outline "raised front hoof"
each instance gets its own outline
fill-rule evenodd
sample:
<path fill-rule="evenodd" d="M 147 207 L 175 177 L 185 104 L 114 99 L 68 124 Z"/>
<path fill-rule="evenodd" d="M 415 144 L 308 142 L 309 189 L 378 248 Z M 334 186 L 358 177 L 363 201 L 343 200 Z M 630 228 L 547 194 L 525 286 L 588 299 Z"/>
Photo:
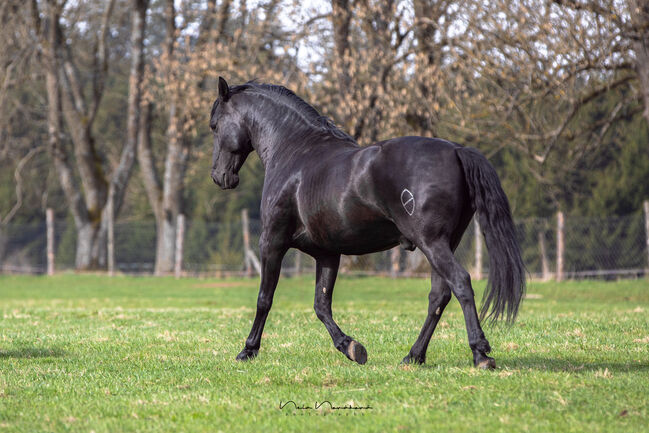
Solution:
<path fill-rule="evenodd" d="M 425 360 L 419 357 L 413 356 L 413 355 L 409 353 L 401 362 L 402 365 L 406 365 L 410 364 L 411 365 L 423 365 L 425 362 Z"/>
<path fill-rule="evenodd" d="M 258 350 L 248 349 L 244 349 L 237 355 L 236 360 L 239 361 L 246 361 L 250 360 L 254 358 L 258 355 Z"/>
<path fill-rule="evenodd" d="M 367 362 L 367 352 L 363 345 L 353 339 L 348 346 L 345 353 L 347 357 L 351 360 L 356 362 L 362 365 Z"/>
<path fill-rule="evenodd" d="M 484 356 L 480 359 L 474 361 L 474 363 L 475 367 L 480 369 L 487 370 L 491 370 L 496 369 L 496 364 L 494 358 L 488 357 L 489 356 Z"/>

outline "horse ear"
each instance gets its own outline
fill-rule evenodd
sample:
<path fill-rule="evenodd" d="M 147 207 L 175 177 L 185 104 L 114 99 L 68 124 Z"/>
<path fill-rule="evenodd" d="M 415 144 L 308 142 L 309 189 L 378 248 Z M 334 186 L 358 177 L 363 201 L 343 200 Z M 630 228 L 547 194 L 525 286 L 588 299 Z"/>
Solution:
<path fill-rule="evenodd" d="M 229 99 L 230 93 L 230 89 L 227 83 L 224 78 L 219 76 L 218 83 L 219 96 L 223 101 L 227 101 Z"/>

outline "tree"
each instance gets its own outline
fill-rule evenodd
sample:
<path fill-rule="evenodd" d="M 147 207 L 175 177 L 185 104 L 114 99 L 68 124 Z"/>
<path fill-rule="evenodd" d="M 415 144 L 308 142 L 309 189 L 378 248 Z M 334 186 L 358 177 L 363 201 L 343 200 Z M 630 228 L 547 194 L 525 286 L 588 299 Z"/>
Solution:
<path fill-rule="evenodd" d="M 193 143 L 204 141 L 210 144 L 205 116 L 217 95 L 213 85 L 219 75 L 227 76 L 231 81 L 245 82 L 258 75 L 269 81 L 280 81 L 289 70 L 299 83 L 301 79 L 294 65 L 276 56 L 273 47 L 288 36 L 277 26 L 277 8 L 280 2 L 273 0 L 263 5 L 264 15 L 262 20 L 258 10 L 251 14 L 245 9 L 246 3 L 242 1 L 239 16 L 233 16 L 230 1 L 224 1 L 217 5 L 216 1 L 186 3 L 186 9 L 177 12 L 173 0 L 167 0 L 163 14 L 166 30 L 162 54 L 159 60 L 153 63 L 152 69 L 160 72 L 149 79 L 150 101 L 146 103 L 144 111 L 151 112 L 151 104 L 166 107 L 166 142 L 162 180 L 158 172 L 154 146 L 150 134 L 150 116 L 142 117 L 146 124 L 142 126 L 138 158 L 145 190 L 156 221 L 157 232 L 155 274 L 164 274 L 173 270 L 175 258 L 176 216 L 184 210 L 184 185 Z M 176 28 L 176 16 L 182 15 L 183 28 Z M 207 152 L 198 145 L 198 157 L 205 158 Z M 191 30 L 194 26 L 199 29 L 197 33 Z"/>
<path fill-rule="evenodd" d="M 439 123 L 451 102 L 452 89 L 456 87 L 455 54 L 452 48 L 456 40 L 463 38 L 465 32 L 456 25 L 464 2 L 454 2 L 445 0 L 381 1 L 366 0 L 353 2 L 332 0 L 331 29 L 333 46 L 327 51 L 321 67 L 323 79 L 313 84 L 316 99 L 341 126 L 363 145 L 393 136 L 412 134 L 427 136 L 440 136 Z"/>
<path fill-rule="evenodd" d="M 174 266 L 176 230 L 176 219 L 182 208 L 183 181 L 190 150 L 190 143 L 183 131 L 182 122 L 183 117 L 179 105 L 180 92 L 177 85 L 175 51 L 177 35 L 176 22 L 176 12 L 173 0 L 168 0 L 165 4 L 165 13 L 166 33 L 164 44 L 163 60 L 161 65 L 164 72 L 164 84 L 168 99 L 168 120 L 166 137 L 167 141 L 167 151 L 164 167 L 164 181 L 160 180 L 153 156 L 150 134 L 151 110 L 151 101 L 146 101 L 144 107 L 145 115 L 142 120 L 138 159 L 141 173 L 148 199 L 156 221 L 156 254 L 155 273 L 159 274 L 172 271 Z M 205 17 L 210 16 L 213 11 L 209 10 Z"/>
<path fill-rule="evenodd" d="M 60 20 L 65 10 L 65 1 L 50 0 L 44 1 L 45 19 L 41 19 L 41 12 L 37 0 L 32 0 L 31 8 L 34 31 L 38 36 L 45 63 L 48 103 L 49 152 L 54 161 L 61 185 L 77 228 L 76 265 L 77 269 L 90 269 L 106 266 L 106 212 L 111 208 L 118 213 L 123 201 L 125 190 L 132 171 L 135 155 L 143 65 L 143 44 L 148 0 L 133 0 L 132 31 L 131 37 L 132 61 L 129 90 L 127 134 L 118 165 L 107 175 L 93 132 L 93 126 L 103 94 L 108 66 L 108 49 L 106 43 L 109 25 L 115 1 L 109 0 L 101 17 L 101 23 L 92 50 L 92 69 L 90 75 L 91 96 L 86 96 L 83 79 L 68 36 Z M 71 137 L 80 185 L 74 172 L 70 154 L 63 138 L 63 118 Z M 114 206 L 107 206 L 110 200 Z"/>
<path fill-rule="evenodd" d="M 645 61 L 649 22 L 646 7 L 632 1 L 599 0 L 594 2 L 562 0 L 544 2 L 500 0 L 492 2 L 471 1 L 461 14 L 467 30 L 465 39 L 459 42 L 458 48 L 463 86 L 458 96 L 456 121 L 448 124 L 457 134 L 479 142 L 492 156 L 508 147 L 523 157 L 521 164 L 547 192 L 555 207 L 570 207 L 569 200 L 581 189 L 579 173 L 596 167 L 607 152 L 605 148 L 610 141 L 612 126 L 645 112 L 649 99 L 645 98 L 649 82 L 645 76 L 649 66 Z"/>

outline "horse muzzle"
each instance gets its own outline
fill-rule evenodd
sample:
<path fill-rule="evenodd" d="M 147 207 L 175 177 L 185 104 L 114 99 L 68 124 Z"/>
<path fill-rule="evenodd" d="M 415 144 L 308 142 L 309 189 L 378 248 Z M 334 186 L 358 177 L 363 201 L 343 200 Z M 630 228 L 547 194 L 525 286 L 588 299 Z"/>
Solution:
<path fill-rule="evenodd" d="M 219 173 L 215 170 L 212 170 L 211 176 L 215 184 L 219 186 L 223 190 L 235 188 L 239 182 L 239 178 L 238 174 L 234 173 L 226 173 L 228 172 Z"/>

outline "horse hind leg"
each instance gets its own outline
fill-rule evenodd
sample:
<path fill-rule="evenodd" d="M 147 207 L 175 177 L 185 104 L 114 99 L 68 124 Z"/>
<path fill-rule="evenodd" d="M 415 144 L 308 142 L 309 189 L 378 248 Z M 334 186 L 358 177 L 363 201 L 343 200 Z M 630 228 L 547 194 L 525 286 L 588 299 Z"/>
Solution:
<path fill-rule="evenodd" d="M 467 330 L 469 345 L 473 353 L 474 367 L 486 369 L 491 369 L 496 367 L 494 359 L 486 355 L 492 350 L 480 325 L 475 303 L 473 291 L 469 274 L 456 259 L 451 250 L 448 243 L 441 239 L 427 245 L 422 245 L 421 249 L 428 259 L 434 269 L 446 282 L 460 303 L 464 316 Z"/>
<path fill-rule="evenodd" d="M 340 260 L 340 255 L 321 257 L 316 258 L 316 282 L 314 304 L 314 308 L 317 316 L 324 324 L 332 339 L 334 346 L 351 360 L 361 364 L 365 364 L 367 360 L 367 352 L 363 345 L 348 336 L 341 330 L 332 317 L 332 298 L 334 286 L 338 271 Z"/>
<path fill-rule="evenodd" d="M 451 291 L 445 280 L 433 269 L 431 275 L 431 289 L 429 295 L 429 302 L 428 313 L 426 319 L 419 335 L 409 352 L 407 356 L 403 359 L 402 363 L 407 364 L 412 363 L 421 364 L 425 363 L 427 348 L 439 320 L 444 310 L 451 298 Z"/>

